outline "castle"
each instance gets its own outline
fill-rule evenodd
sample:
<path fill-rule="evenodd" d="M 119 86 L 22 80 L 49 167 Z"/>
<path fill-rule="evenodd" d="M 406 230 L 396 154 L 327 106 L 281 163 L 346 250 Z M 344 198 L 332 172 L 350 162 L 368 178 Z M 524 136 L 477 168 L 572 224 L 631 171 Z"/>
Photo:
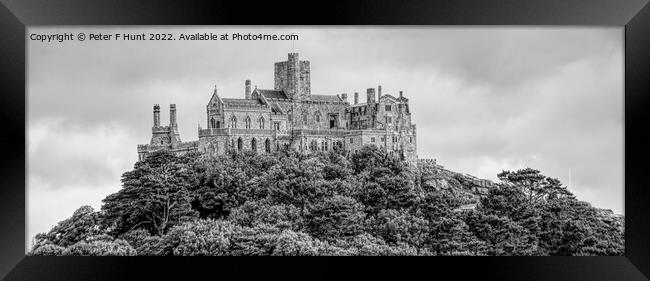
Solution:
<path fill-rule="evenodd" d="M 353 103 L 348 102 L 348 93 L 333 95 L 317 95 L 311 93 L 310 70 L 310 61 L 300 60 L 298 53 L 289 53 L 287 61 L 277 62 L 274 66 L 274 89 L 252 89 L 250 80 L 245 81 L 244 98 L 223 98 L 218 95 L 216 87 L 206 107 L 207 128 L 198 128 L 198 141 L 182 142 L 178 130 L 175 104 L 170 104 L 170 117 L 169 126 L 160 126 L 160 105 L 154 105 L 151 143 L 138 145 L 139 160 L 143 160 L 149 153 L 162 149 L 166 149 L 179 154 L 196 151 L 213 155 L 220 155 L 230 151 L 253 151 L 257 153 L 270 153 L 280 150 L 292 149 L 305 153 L 320 151 L 340 150 L 349 153 L 357 151 L 364 145 L 375 145 L 393 155 L 417 165 L 416 140 L 416 126 L 412 123 L 408 100 L 400 90 L 398 96 L 382 93 L 381 87 L 367 89 L 365 102 L 360 103 L 358 91 L 354 93 Z"/>

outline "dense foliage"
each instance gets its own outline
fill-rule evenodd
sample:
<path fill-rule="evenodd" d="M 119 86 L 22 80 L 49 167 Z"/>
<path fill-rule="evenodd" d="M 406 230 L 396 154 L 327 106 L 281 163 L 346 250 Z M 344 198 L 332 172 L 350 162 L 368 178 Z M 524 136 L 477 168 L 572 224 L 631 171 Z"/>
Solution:
<path fill-rule="evenodd" d="M 546 177 L 534 168 L 498 173 L 501 182 L 480 197 L 472 193 L 456 178 L 437 175 L 436 181 L 448 188 L 441 190 L 424 183 L 424 179 L 437 173 L 436 168 L 426 167 L 415 168 L 369 145 L 349 158 L 334 152 L 308 155 L 286 152 L 270 155 L 236 154 L 214 157 L 192 154 L 178 157 L 162 150 L 136 163 L 133 170 L 122 174 L 122 190 L 105 197 L 101 210 L 95 211 L 89 206 L 82 206 L 69 218 L 59 223 L 48 232 L 36 235 L 30 254 L 35 255 L 623 255 L 623 219 L 579 201 L 557 179 Z M 477 208 L 459 208 L 473 202 Z"/>

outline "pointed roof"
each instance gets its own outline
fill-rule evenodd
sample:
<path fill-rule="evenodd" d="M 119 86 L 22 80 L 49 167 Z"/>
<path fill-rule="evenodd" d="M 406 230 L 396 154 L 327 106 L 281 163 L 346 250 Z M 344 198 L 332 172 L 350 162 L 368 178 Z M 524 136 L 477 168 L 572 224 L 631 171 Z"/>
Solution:
<path fill-rule="evenodd" d="M 216 84 L 212 96 L 208 104 L 219 103 L 223 103 L 222 99 L 218 96 L 217 91 Z"/>
<path fill-rule="evenodd" d="M 289 99 L 285 92 L 282 90 L 261 89 L 255 89 L 254 92 L 256 92 L 260 95 L 263 96 L 268 99 Z"/>
<path fill-rule="evenodd" d="M 314 101 L 323 101 L 338 102 L 343 100 L 336 95 L 312 95 L 314 94 L 310 95 L 310 99 Z"/>

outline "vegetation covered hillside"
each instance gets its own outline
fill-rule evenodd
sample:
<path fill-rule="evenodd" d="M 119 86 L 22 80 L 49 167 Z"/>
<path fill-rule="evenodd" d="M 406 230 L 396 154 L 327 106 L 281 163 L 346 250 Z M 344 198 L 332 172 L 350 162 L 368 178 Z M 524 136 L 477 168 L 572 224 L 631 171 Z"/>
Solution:
<path fill-rule="evenodd" d="M 474 178 L 449 171 L 434 164 L 423 163 L 414 168 L 369 145 L 349 158 L 332 152 L 313 155 L 284 152 L 272 155 L 236 154 L 214 157 L 202 155 L 175 156 L 166 152 L 159 152 L 135 164 L 134 169 L 123 174 L 121 190 L 106 197 L 99 211 L 83 205 L 69 218 L 60 222 L 47 233 L 37 234 L 29 254 L 36 255 L 622 255 L 624 251 L 623 222 L 621 218 L 577 200 L 557 179 L 550 178 L 533 169 L 501 172 L 498 176 L 501 182 L 479 189 Z M 468 204 L 475 208 L 460 208 Z"/>

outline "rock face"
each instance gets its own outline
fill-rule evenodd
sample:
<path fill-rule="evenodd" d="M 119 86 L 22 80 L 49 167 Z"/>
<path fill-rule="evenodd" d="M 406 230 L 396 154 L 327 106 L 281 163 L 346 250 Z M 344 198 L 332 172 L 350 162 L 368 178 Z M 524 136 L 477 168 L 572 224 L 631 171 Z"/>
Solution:
<path fill-rule="evenodd" d="M 496 187 L 496 183 L 485 179 L 480 179 L 470 175 L 454 172 L 446 169 L 442 166 L 437 164 L 436 159 L 418 159 L 418 168 L 420 172 L 422 187 L 437 190 L 450 190 L 467 192 L 473 194 L 478 197 L 479 196 L 487 194 L 490 189 Z"/>

